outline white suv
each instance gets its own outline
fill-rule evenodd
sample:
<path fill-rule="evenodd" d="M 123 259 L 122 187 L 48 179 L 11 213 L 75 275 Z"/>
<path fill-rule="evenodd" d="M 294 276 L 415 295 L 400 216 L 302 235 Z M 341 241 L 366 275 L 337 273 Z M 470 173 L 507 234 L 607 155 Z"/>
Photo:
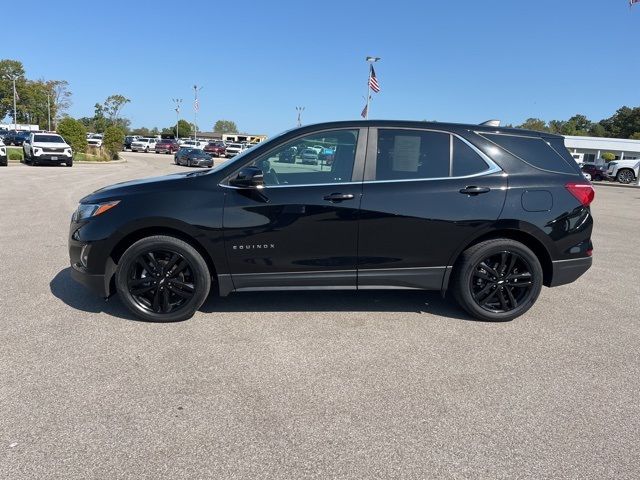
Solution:
<path fill-rule="evenodd" d="M 26 138 L 23 144 L 24 160 L 26 164 L 30 164 L 37 165 L 42 163 L 55 164 L 59 165 L 63 163 L 70 168 L 73 163 L 73 156 L 72 149 L 60 135 L 53 133 L 31 133 L 27 139 Z"/>
<path fill-rule="evenodd" d="M 138 151 L 146 153 L 150 151 L 155 151 L 155 145 L 158 139 L 152 138 L 139 138 L 131 143 L 131 151 L 134 152 L 138 152 Z"/>
<path fill-rule="evenodd" d="M 618 160 L 612 161 L 607 164 L 607 171 L 606 173 L 608 177 L 624 184 L 629 184 L 637 179 L 639 171 L 640 159 L 633 159 L 629 160 Z"/>
<path fill-rule="evenodd" d="M 88 146 L 97 148 L 101 148 L 103 143 L 103 135 L 101 134 L 93 134 L 88 137 L 87 142 Z"/>
<path fill-rule="evenodd" d="M 0 166 L 8 166 L 8 161 L 7 150 L 4 143 L 2 138 L 0 136 Z"/>

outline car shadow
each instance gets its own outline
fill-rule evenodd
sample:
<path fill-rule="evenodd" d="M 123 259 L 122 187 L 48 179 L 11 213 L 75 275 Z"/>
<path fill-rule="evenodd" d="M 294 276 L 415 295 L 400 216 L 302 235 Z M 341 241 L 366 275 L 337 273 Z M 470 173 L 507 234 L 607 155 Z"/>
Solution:
<path fill-rule="evenodd" d="M 211 295 L 199 310 L 204 313 L 246 312 L 391 312 L 428 314 L 467 321 L 476 321 L 459 308 L 451 298 L 443 299 L 439 292 L 415 290 L 374 290 L 352 291 L 335 290 L 297 291 L 292 290 L 233 293 L 226 297 Z M 141 321 L 131 314 L 116 296 L 106 301 L 73 280 L 71 276 L 71 268 L 64 268 L 50 281 L 50 290 L 55 297 L 74 309 L 90 313 L 104 313 L 127 320 Z"/>
<path fill-rule="evenodd" d="M 120 318 L 128 320 L 138 320 L 126 308 L 119 300 L 117 296 L 106 300 L 100 297 L 72 279 L 71 274 L 71 268 L 69 267 L 60 271 L 50 282 L 50 290 L 53 295 L 72 308 L 89 313 L 105 313 Z"/>

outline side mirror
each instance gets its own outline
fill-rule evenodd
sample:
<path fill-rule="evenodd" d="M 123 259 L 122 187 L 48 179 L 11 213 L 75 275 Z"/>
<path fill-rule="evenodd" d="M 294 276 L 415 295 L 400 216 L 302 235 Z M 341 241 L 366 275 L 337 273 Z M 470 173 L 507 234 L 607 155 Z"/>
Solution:
<path fill-rule="evenodd" d="M 229 183 L 231 186 L 243 188 L 260 188 L 264 186 L 263 171 L 256 167 L 246 167 L 241 169 L 236 177 L 231 179 Z"/>

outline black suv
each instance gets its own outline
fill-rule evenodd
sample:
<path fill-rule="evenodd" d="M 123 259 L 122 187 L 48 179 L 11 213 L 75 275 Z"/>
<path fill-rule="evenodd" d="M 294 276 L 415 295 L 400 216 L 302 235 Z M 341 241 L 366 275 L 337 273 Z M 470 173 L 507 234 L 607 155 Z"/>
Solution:
<path fill-rule="evenodd" d="M 352 121 L 314 125 L 288 131 L 211 170 L 177 174 L 109 186 L 83 198 L 71 221 L 69 245 L 73 277 L 106 298 L 117 291 L 125 305 L 140 318 L 153 321 L 175 321 L 190 318 L 212 290 L 224 296 L 231 292 L 277 289 L 354 289 L 401 288 L 449 291 L 472 317 L 493 321 L 510 320 L 526 312 L 536 300 L 543 285 L 556 286 L 574 281 L 592 265 L 592 218 L 589 206 L 595 194 L 566 148 L 562 137 L 545 133 L 486 126 L 398 121 Z M 302 152 L 308 148 L 326 148 L 334 151 L 332 164 L 303 164 Z"/>

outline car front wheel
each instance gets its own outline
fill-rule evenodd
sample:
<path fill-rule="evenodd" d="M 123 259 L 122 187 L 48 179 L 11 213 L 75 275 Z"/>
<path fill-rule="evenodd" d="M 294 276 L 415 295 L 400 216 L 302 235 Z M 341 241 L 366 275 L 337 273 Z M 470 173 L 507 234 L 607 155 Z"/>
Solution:
<path fill-rule="evenodd" d="M 127 249 L 120 260 L 116 272 L 116 287 L 125 306 L 140 319 L 156 322 L 168 322 L 181 321 L 190 318 L 204 302 L 210 290 L 211 280 L 209 270 L 205 261 L 198 251 L 186 242 L 170 236 L 153 236 L 139 240 Z"/>
<path fill-rule="evenodd" d="M 464 251 L 457 263 L 453 279 L 453 294 L 460 305 L 471 315 L 479 320 L 490 321 L 509 321 L 525 313 L 535 302 L 540 294 L 543 278 L 543 273 L 540 262 L 534 253 L 522 243 L 508 239 L 492 239 L 475 245 Z"/>
<path fill-rule="evenodd" d="M 633 171 L 629 169 L 622 169 L 617 173 L 616 177 L 617 181 L 623 184 L 631 184 L 635 177 Z"/>

